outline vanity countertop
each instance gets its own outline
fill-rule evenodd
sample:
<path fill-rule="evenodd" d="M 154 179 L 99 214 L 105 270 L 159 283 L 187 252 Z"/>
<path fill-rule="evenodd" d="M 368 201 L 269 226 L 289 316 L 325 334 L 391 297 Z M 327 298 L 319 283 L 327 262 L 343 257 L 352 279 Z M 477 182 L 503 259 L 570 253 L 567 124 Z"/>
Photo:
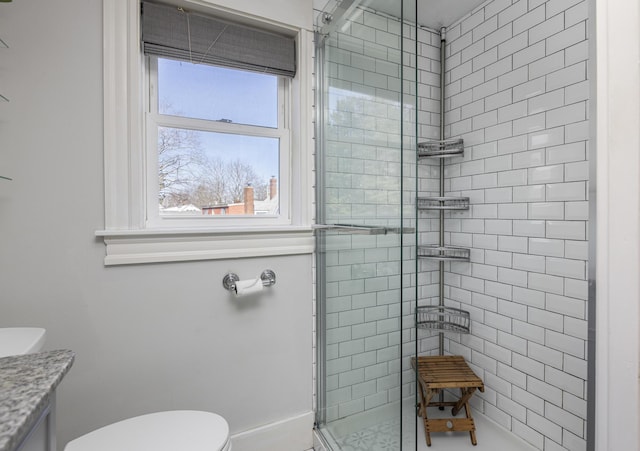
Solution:
<path fill-rule="evenodd" d="M 37 421 L 49 403 L 50 399 L 56 388 L 73 363 L 75 355 L 72 351 L 66 350 L 53 351 L 0 358 L 0 451 L 12 451 L 25 437 Z"/>

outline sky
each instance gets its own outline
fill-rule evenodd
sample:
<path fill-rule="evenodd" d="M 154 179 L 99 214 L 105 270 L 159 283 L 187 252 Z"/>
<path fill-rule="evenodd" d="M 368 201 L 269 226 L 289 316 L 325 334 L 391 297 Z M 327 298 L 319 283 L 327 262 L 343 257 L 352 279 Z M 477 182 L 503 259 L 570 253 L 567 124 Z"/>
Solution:
<path fill-rule="evenodd" d="M 160 113 L 169 113 L 189 117 L 212 120 L 228 120 L 234 123 L 245 124 L 276 128 L 278 116 L 277 105 L 277 91 L 278 81 L 276 76 L 255 73 L 159 58 L 158 63 L 158 89 L 160 101 Z M 250 137 L 208 132 L 198 133 L 205 151 L 210 155 L 229 160 L 241 159 L 252 164 L 256 173 L 266 180 L 273 176 L 278 176 L 278 140 L 273 138 Z M 265 109 L 265 105 L 274 107 Z"/>

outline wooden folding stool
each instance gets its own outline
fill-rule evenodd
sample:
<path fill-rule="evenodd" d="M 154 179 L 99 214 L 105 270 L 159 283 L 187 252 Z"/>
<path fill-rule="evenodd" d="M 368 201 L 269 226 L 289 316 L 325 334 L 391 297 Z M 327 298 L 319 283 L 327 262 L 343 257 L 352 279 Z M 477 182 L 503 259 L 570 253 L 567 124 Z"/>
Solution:
<path fill-rule="evenodd" d="M 475 426 L 468 401 L 477 389 L 484 393 L 484 383 L 469 367 L 462 356 L 418 356 L 416 365 L 416 359 L 412 358 L 412 366 L 416 369 L 421 401 L 418 407 L 418 413 L 423 419 L 427 446 L 431 446 L 431 432 L 469 431 L 472 444 L 477 445 Z M 427 413 L 427 407 L 453 406 L 452 411 L 453 417 L 447 418 L 429 419 Z M 461 391 L 461 397 L 456 401 L 443 402 L 431 400 L 444 389 L 454 389 L 458 387 Z M 466 414 L 466 418 L 454 418 L 464 406 Z"/>

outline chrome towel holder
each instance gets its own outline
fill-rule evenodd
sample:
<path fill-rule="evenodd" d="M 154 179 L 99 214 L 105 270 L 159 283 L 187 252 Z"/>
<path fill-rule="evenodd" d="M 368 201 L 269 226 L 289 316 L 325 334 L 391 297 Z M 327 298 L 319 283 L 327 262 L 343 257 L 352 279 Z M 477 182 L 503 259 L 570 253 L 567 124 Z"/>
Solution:
<path fill-rule="evenodd" d="M 229 291 L 235 291 L 236 287 L 235 285 L 240 279 L 238 275 L 234 273 L 227 273 L 223 278 L 222 283 L 224 288 Z M 261 273 L 260 278 L 264 287 L 269 287 L 276 284 L 276 273 L 268 268 Z"/>

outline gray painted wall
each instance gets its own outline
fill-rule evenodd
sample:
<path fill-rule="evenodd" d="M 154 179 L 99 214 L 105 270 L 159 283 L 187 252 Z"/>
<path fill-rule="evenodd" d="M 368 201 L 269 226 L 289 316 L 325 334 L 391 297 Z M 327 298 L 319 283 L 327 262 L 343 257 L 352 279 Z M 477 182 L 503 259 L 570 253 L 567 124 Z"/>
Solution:
<path fill-rule="evenodd" d="M 69 348 L 77 353 L 76 363 L 58 391 L 58 437 L 60 450 L 67 441 L 107 423 L 146 412 L 169 409 L 210 409 L 228 418 L 232 434 L 312 411 L 312 260 L 310 255 L 253 259 L 114 267 L 103 267 L 104 245 L 93 233 L 104 227 L 102 128 L 102 1 L 67 0 L 47 2 L 23 0 L 0 6 L 0 36 L 11 48 L 0 50 L 0 92 L 12 101 L 0 104 L 0 174 L 14 178 L 13 182 L 0 181 L 0 326 L 44 326 L 48 332 L 47 349 Z M 278 275 L 278 283 L 259 298 L 236 301 L 220 286 L 223 275 L 231 269 L 244 278 L 254 277 L 268 267 Z"/>

